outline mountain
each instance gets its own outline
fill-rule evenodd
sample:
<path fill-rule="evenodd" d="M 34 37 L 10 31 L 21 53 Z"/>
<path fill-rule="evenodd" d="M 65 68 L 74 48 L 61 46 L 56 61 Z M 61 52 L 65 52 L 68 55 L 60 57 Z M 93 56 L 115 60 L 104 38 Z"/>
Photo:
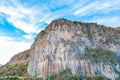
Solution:
<path fill-rule="evenodd" d="M 21 75 L 25 75 L 27 74 L 33 76 L 43 77 L 52 74 L 57 74 L 62 72 L 66 70 L 70 72 L 73 75 L 84 75 L 89 77 L 92 76 L 102 76 L 114 80 L 120 77 L 120 31 L 113 28 L 108 27 L 94 23 L 87 23 L 72 21 L 64 19 L 59 19 L 51 22 L 47 27 L 38 34 L 34 42 L 31 46 L 31 48 L 27 51 L 22 52 L 14 56 L 5 66 L 0 69 L 0 74 L 10 75 L 9 73 L 9 69 L 4 68 L 8 66 L 14 70 L 10 71 L 16 72 L 16 68 L 17 70 L 22 68 L 22 71 L 26 71 L 23 74 L 21 71 Z M 58 80 L 60 79 L 56 79 L 54 80 Z M 65 80 L 70 80 L 68 79 L 67 79 Z M 11 67 L 16 67 L 14 68 Z"/>

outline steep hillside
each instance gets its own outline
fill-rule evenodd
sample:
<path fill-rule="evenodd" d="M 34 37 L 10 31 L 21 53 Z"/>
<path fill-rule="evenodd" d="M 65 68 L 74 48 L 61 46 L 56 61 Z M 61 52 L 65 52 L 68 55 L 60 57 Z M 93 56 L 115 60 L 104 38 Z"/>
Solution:
<path fill-rule="evenodd" d="M 28 62 L 29 56 L 30 58 L 29 50 L 27 50 L 22 52 L 21 52 L 11 58 L 11 60 L 6 64 L 0 68 L 0 76 L 27 76 L 27 72 Z"/>
<path fill-rule="evenodd" d="M 47 26 L 45 30 L 41 31 L 37 36 L 35 40 L 30 49 L 14 56 L 7 65 L 6 65 L 1 68 L 0 72 L 1 74 L 7 72 L 7 76 L 9 72 L 8 68 L 4 68 L 9 65 L 10 65 L 13 70 L 9 69 L 14 72 L 17 70 L 17 71 L 23 67 L 19 65 L 23 65 L 25 63 L 24 74 L 20 73 L 25 76 L 27 72 L 29 74 L 27 75 L 42 77 L 46 76 L 51 75 L 51 74 L 55 76 L 55 80 L 61 80 L 62 74 L 60 73 L 66 70 L 70 70 L 70 75 L 76 76 L 78 80 L 78 78 L 82 75 L 86 76 L 88 77 L 83 79 L 87 79 L 96 79 L 100 77 L 92 78 L 93 76 L 102 76 L 101 80 L 106 80 L 105 76 L 106 77 L 111 79 L 114 80 L 120 77 L 120 31 L 113 28 L 102 26 L 104 25 L 99 25 L 95 23 L 84 23 L 66 20 L 67 19 L 60 19 L 52 21 L 48 26 Z M 19 64 L 18 69 L 14 68 L 17 63 L 18 66 Z M 71 79 L 75 77 L 69 76 L 71 77 Z M 3 71 L 1 71 L 1 70 L 5 70 Z M 65 79 L 68 80 L 70 79 Z"/>
<path fill-rule="evenodd" d="M 39 76 L 43 76 L 53 73 L 51 74 L 57 73 L 66 69 L 67 68 L 69 68 L 74 76 L 78 74 L 91 76 L 92 75 L 103 75 L 114 80 L 116 78 L 120 75 L 120 50 L 120 31 L 118 31 L 112 28 L 107 27 L 100 25 L 95 24 L 97 23 L 87 23 L 75 22 L 63 19 L 59 19 L 54 21 L 44 30 L 40 32 L 35 40 L 35 41 L 31 47 L 30 52 L 32 55 L 29 62 L 28 69 L 28 74 L 30 75 Z"/>
<path fill-rule="evenodd" d="M 7 64 L 11 65 L 16 64 L 28 63 L 28 60 L 30 56 L 29 52 L 30 54 L 30 50 L 26 50 L 24 51 L 19 53 L 12 57 L 11 59 Z"/>

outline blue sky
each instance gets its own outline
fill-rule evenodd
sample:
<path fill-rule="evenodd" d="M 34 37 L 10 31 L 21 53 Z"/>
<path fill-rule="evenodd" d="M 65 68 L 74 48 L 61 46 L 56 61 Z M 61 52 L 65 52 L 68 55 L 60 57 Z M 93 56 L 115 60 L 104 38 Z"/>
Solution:
<path fill-rule="evenodd" d="M 9 61 L 10 58 L 17 53 L 29 48 L 37 34 L 42 30 L 53 20 L 60 18 L 65 18 L 71 20 L 86 22 L 97 22 L 98 24 L 102 24 L 107 26 L 116 27 L 120 26 L 120 0 L 0 0 L 0 63 L 3 64 L 4 64 Z"/>

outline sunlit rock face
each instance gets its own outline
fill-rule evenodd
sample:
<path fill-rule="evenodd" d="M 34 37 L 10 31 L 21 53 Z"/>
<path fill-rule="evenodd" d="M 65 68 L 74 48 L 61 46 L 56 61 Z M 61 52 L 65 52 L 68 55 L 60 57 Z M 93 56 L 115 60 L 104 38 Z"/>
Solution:
<path fill-rule="evenodd" d="M 103 75 L 113 80 L 119 76 L 120 70 L 120 31 L 116 30 L 112 28 L 105 27 L 101 25 L 97 25 L 96 23 L 86 23 L 74 22 L 67 20 L 63 19 L 59 19 L 54 21 L 44 30 L 40 32 L 35 40 L 35 41 L 31 47 L 30 52 L 31 56 L 29 60 L 28 70 L 27 68 L 27 70 L 29 75 L 38 76 L 45 76 L 49 74 L 56 73 L 57 73 L 66 69 L 67 68 L 71 69 L 71 71 L 73 75 L 77 74 L 88 75 L 88 76 L 95 75 Z M 89 54 L 96 54 L 100 52 L 101 51 L 93 51 L 97 49 L 103 49 L 107 51 L 108 49 L 108 55 L 111 50 L 111 54 L 114 54 L 114 58 L 109 55 L 102 56 L 96 57 L 93 55 L 93 58 L 97 58 L 92 60 L 92 58 L 88 56 L 86 59 L 86 52 Z M 91 53 L 87 52 L 86 49 L 87 47 L 90 51 L 90 49 L 94 49 Z M 116 58 L 116 62 L 114 59 L 113 63 L 114 65 L 108 63 L 113 59 Z M 107 60 L 108 61 L 102 59 L 108 59 L 106 58 L 111 58 Z M 94 61 L 97 60 L 97 62 Z"/>

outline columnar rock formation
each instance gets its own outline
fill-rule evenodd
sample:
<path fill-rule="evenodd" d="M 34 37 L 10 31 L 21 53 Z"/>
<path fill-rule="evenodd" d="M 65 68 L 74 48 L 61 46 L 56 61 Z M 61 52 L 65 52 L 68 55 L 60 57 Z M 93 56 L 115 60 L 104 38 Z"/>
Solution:
<path fill-rule="evenodd" d="M 85 23 L 75 22 L 63 19 L 59 19 L 54 21 L 44 30 L 39 33 L 31 47 L 30 50 L 31 57 L 29 59 L 28 69 L 27 70 L 29 75 L 38 76 L 44 76 L 50 74 L 57 73 L 67 68 L 71 69 L 71 71 L 73 75 L 77 74 L 88 75 L 88 76 L 93 75 L 103 75 L 114 80 L 114 79 L 120 75 L 120 31 L 116 30 L 112 28 L 105 27 L 101 25 L 97 25 L 96 23 Z M 96 59 L 91 59 L 94 58 Z M 86 54 L 87 52 L 87 56 Z M 96 61 L 97 59 L 97 63 Z"/>

